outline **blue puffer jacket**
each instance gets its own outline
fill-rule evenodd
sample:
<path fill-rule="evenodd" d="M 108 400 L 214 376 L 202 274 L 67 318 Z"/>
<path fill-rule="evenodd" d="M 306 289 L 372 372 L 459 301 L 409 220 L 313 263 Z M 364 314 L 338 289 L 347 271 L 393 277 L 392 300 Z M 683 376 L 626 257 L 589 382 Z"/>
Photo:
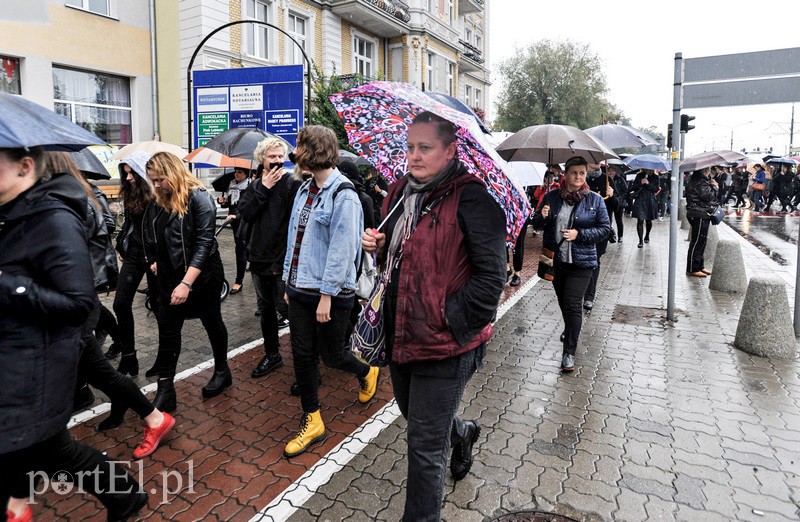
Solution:
<path fill-rule="evenodd" d="M 601 196 L 591 191 L 581 200 L 575 213 L 572 229 L 578 229 L 578 236 L 572 244 L 572 257 L 573 265 L 584 268 L 593 268 L 598 266 L 596 244 L 608 237 L 611 230 L 611 226 L 606 207 Z M 542 205 L 533 217 L 532 221 L 534 229 L 544 230 L 543 247 L 555 252 L 557 251 L 557 244 L 561 237 L 556 229 L 556 218 L 564 202 L 560 195 L 559 190 L 555 189 L 549 192 L 545 197 Z M 550 207 L 549 215 L 545 219 L 541 213 L 541 209 L 546 205 Z"/>

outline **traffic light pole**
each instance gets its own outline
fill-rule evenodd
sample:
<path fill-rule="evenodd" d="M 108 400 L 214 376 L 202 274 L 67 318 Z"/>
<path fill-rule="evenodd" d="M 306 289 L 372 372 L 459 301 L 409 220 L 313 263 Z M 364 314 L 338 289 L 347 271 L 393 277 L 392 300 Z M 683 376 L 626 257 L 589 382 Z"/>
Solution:
<path fill-rule="evenodd" d="M 682 151 L 681 140 L 681 122 L 683 70 L 683 64 L 682 53 L 675 53 L 675 60 L 672 141 L 674 147 L 671 152 L 672 167 L 671 176 L 671 182 L 672 186 L 671 193 L 681 195 L 682 185 L 679 179 L 680 175 L 679 147 Z M 667 319 L 672 322 L 676 321 L 675 296 L 677 269 L 678 208 L 679 198 L 671 198 L 670 205 L 669 267 L 668 274 Z"/>
<path fill-rule="evenodd" d="M 680 162 L 683 162 L 685 155 L 686 135 L 686 131 L 681 130 L 680 135 Z M 680 176 L 679 186 L 679 190 L 678 192 L 679 196 L 679 200 L 683 198 L 684 185 L 683 180 L 683 176 Z"/>

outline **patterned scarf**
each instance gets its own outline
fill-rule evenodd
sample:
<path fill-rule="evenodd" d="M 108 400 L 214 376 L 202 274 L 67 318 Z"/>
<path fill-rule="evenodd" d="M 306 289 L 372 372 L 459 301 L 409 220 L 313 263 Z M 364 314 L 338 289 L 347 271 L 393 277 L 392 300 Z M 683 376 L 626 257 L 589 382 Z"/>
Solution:
<path fill-rule="evenodd" d="M 559 190 L 560 197 L 564 200 L 565 203 L 571 206 L 578 204 L 591 190 L 585 182 L 579 190 L 575 191 L 568 192 L 567 185 L 566 181 L 560 185 Z"/>

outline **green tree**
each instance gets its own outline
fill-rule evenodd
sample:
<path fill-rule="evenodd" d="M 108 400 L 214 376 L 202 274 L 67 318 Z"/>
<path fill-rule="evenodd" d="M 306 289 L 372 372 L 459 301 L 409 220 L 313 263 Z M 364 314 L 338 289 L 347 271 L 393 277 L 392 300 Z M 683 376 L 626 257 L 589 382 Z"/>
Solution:
<path fill-rule="evenodd" d="M 507 131 L 515 132 L 527 126 L 550 123 L 572 125 L 582 129 L 600 124 L 603 117 L 608 121 L 618 120 L 622 116 L 605 97 L 607 87 L 600 58 L 586 45 L 569 41 L 557 42 L 549 40 L 542 40 L 520 50 L 516 56 L 503 62 L 499 68 L 504 84 L 498 103 L 498 114 L 495 127 Z"/>
<path fill-rule="evenodd" d="M 311 112 L 309 120 L 311 124 L 324 126 L 333 130 L 337 137 L 340 149 L 344 149 L 355 153 L 355 151 L 349 144 L 343 123 L 336 110 L 328 96 L 347 90 L 343 84 L 339 76 L 335 75 L 328 77 L 324 76 L 320 70 L 315 67 L 315 71 L 312 90 L 313 90 Z"/>

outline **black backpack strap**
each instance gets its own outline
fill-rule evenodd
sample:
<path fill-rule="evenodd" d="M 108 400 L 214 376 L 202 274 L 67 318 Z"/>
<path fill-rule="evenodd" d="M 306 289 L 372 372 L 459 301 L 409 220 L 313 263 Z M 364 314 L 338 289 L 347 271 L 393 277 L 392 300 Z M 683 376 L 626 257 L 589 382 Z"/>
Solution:
<path fill-rule="evenodd" d="M 332 196 L 335 201 L 336 196 L 343 190 L 351 189 L 356 192 L 358 192 L 357 191 L 353 183 L 349 181 L 343 181 L 337 188 Z"/>

